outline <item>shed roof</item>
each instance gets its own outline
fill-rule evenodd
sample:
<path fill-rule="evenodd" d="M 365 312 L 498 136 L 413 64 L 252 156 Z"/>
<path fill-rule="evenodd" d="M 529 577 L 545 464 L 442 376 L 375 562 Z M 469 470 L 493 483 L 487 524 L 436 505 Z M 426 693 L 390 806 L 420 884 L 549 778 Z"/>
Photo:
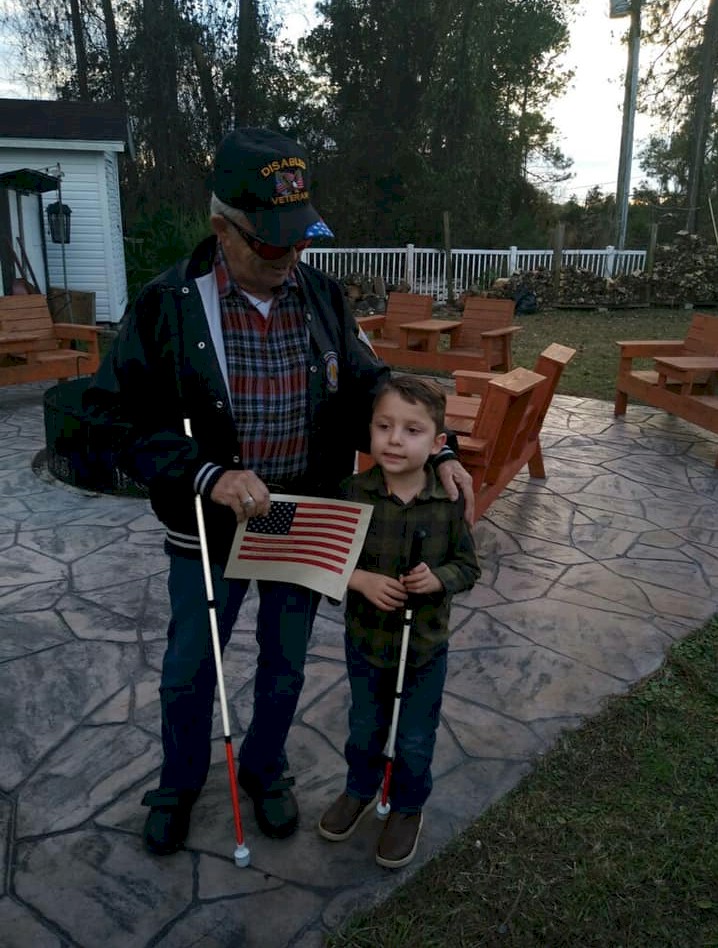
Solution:
<path fill-rule="evenodd" d="M 33 100 L 0 98 L 0 138 L 14 138 L 94 141 L 115 141 L 131 145 L 126 108 L 121 104 L 106 102 L 86 102 L 58 100 Z"/>
<path fill-rule="evenodd" d="M 58 178 L 37 170 L 24 168 L 0 174 L 0 186 L 5 187 L 28 194 L 33 193 L 43 193 L 58 189 Z"/>

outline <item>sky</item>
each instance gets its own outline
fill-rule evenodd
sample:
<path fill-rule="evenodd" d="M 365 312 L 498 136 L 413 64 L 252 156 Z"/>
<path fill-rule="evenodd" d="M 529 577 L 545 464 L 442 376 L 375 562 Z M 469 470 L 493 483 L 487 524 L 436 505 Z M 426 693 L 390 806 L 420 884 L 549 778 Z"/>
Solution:
<path fill-rule="evenodd" d="M 574 77 L 566 94 L 546 111 L 559 130 L 558 143 L 565 155 L 573 159 L 573 178 L 563 186 L 563 198 L 575 193 L 580 203 L 590 188 L 598 184 L 603 192 L 616 192 L 621 139 L 625 73 L 627 68 L 628 50 L 625 40 L 629 31 L 630 17 L 609 18 L 609 0 L 580 0 L 571 30 L 570 48 L 565 58 L 566 65 L 574 69 Z M 646 177 L 639 165 L 641 145 L 655 129 L 649 117 L 637 112 L 635 117 L 631 189 Z M 639 53 L 639 71 L 647 66 L 647 51 L 644 47 Z"/>
<path fill-rule="evenodd" d="M 570 48 L 564 62 L 576 71 L 570 88 L 561 100 L 549 105 L 545 111 L 554 121 L 559 131 L 557 142 L 564 154 L 573 159 L 572 178 L 555 190 L 555 199 L 563 200 L 574 194 L 581 203 L 588 190 L 597 184 L 603 192 L 615 193 L 618 173 L 624 89 L 623 78 L 627 63 L 627 46 L 621 42 L 628 32 L 630 17 L 611 19 L 609 15 L 609 0 L 579 0 L 572 20 Z M 314 0 L 295 0 L 283 17 L 285 34 L 296 37 L 305 33 L 314 23 Z M 0 97 L 33 97 L 30 92 L 17 83 L 12 68 L 12 57 L 6 55 L 0 39 Z M 640 170 L 638 159 L 642 141 L 646 141 L 652 129 L 649 117 L 637 113 L 635 123 L 631 187 L 636 186 L 644 176 Z M 647 64 L 647 52 L 643 49 L 638 66 Z"/>

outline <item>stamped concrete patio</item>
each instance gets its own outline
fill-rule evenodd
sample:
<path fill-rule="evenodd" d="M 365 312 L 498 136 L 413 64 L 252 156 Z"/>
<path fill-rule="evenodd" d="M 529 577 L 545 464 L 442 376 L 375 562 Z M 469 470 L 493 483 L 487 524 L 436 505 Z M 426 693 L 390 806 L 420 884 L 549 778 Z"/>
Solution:
<path fill-rule="evenodd" d="M 562 732 L 599 711 L 606 697 L 622 693 L 659 666 L 668 647 L 714 613 L 718 589 L 718 439 L 654 410 L 632 405 L 625 420 L 615 421 L 608 403 L 557 396 L 543 431 L 547 481 L 516 480 L 475 529 L 485 573 L 473 592 L 457 597 L 452 618 L 455 632 L 435 766 L 435 781 L 418 858 L 398 874 L 376 867 L 372 853 L 379 826 L 372 818 L 346 843 L 333 844 L 320 839 L 313 827 L 323 808 L 341 788 L 348 691 L 343 663 L 341 610 L 324 603 L 317 623 L 305 687 L 289 746 L 302 812 L 301 830 L 289 841 L 271 842 L 258 834 L 249 805 L 243 810 L 251 867 L 234 867 L 231 813 L 219 725 L 210 780 L 195 808 L 187 850 L 159 861 L 142 851 L 143 791 L 155 785 L 160 758 L 158 682 L 167 612 L 162 531 L 144 500 L 86 493 L 33 472 L 32 461 L 44 446 L 42 385 L 0 390 L 0 627 L 1 631 L 0 846 L 3 868 L 0 896 L 0 944 L 5 948 L 190 948 L 313 948 L 354 909 L 382 898 L 519 781 Z M 255 657 L 253 631 L 255 599 L 243 611 L 224 665 L 236 744 L 247 722 Z"/>

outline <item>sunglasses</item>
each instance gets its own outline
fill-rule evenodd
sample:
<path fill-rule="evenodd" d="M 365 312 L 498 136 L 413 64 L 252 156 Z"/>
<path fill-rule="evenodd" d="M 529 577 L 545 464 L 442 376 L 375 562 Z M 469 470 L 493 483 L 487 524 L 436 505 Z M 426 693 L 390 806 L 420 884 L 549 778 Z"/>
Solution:
<path fill-rule="evenodd" d="M 233 220 L 223 215 L 225 220 L 234 227 L 253 252 L 263 260 L 277 260 L 289 253 L 292 248 L 298 252 L 302 251 L 311 245 L 313 238 L 306 238 L 296 242 L 288 246 L 276 246 L 265 241 L 253 234 L 245 230 Z"/>

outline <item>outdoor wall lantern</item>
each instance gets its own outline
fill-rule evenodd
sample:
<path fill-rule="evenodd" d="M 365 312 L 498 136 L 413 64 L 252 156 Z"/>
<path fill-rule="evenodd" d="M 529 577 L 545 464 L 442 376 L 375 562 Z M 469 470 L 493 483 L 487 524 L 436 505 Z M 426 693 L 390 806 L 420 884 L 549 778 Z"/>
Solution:
<path fill-rule="evenodd" d="M 70 242 L 70 216 L 72 212 L 70 207 L 58 201 L 47 206 L 46 210 L 52 242 L 64 244 Z"/>

